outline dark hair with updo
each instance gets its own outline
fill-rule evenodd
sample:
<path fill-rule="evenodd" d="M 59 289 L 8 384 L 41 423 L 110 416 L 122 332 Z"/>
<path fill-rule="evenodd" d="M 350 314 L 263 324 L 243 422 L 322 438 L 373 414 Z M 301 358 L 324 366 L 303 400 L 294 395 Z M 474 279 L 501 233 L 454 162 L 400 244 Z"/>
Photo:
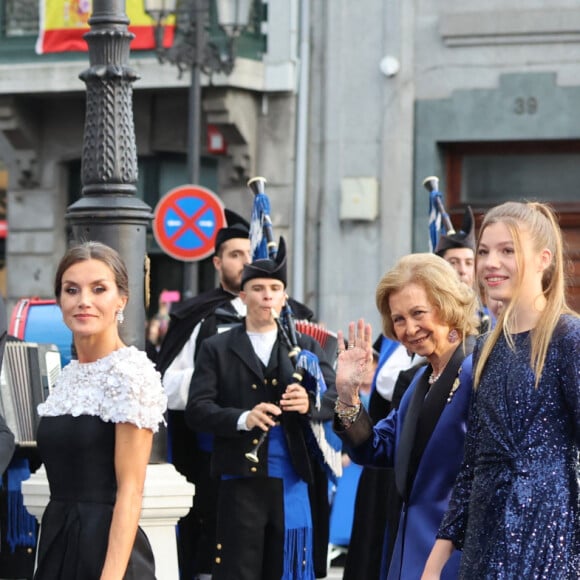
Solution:
<path fill-rule="evenodd" d="M 60 305 L 60 297 L 62 289 L 62 278 L 65 272 L 72 266 L 80 262 L 91 260 L 99 260 L 109 267 L 113 273 L 116 285 L 121 296 L 129 297 L 129 282 L 127 269 L 121 257 L 117 251 L 110 247 L 100 242 L 92 241 L 88 241 L 72 247 L 65 253 L 58 266 L 55 276 L 54 289 L 56 300 Z"/>

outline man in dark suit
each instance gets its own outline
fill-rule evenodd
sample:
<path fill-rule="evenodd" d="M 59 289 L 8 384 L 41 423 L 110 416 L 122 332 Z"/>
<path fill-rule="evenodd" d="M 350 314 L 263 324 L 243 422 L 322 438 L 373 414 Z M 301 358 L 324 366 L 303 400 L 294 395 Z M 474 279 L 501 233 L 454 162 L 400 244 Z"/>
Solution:
<path fill-rule="evenodd" d="M 179 521 L 178 548 L 181 578 L 185 580 L 210 578 L 215 540 L 215 524 L 218 481 L 210 476 L 210 461 L 213 437 L 209 434 L 200 432 L 195 433 L 185 425 L 184 412 L 191 380 L 201 344 L 206 338 L 225 331 L 241 322 L 246 313 L 246 306 L 239 297 L 243 267 L 251 261 L 249 223 L 230 209 L 225 209 L 227 226 L 219 230 L 216 237 L 213 264 L 218 275 L 219 286 L 175 306 L 171 309 L 169 327 L 158 354 L 157 367 L 163 378 L 163 384 L 168 396 L 169 459 L 180 473 L 196 486 L 194 504 L 188 515 Z M 294 310 L 299 318 L 310 319 L 313 313 L 303 305 L 292 302 Z"/>
<path fill-rule="evenodd" d="M 334 373 L 318 343 L 307 335 L 298 335 L 299 346 L 317 354 L 328 390 L 323 397 L 320 409 L 316 410 L 314 393 L 308 392 L 293 376 L 294 369 L 289 355 L 290 349 L 277 325 L 273 311 L 279 315 L 286 299 L 286 259 L 284 242 L 281 238 L 276 259 L 261 259 L 244 267 L 240 297 L 246 305 L 247 313 L 244 323 L 223 334 L 209 338 L 202 343 L 190 388 L 185 417 L 191 429 L 213 432 L 215 438 L 211 464 L 212 475 L 220 479 L 218 506 L 217 539 L 213 575 L 214 580 L 230 579 L 311 578 L 314 574 L 314 545 L 312 539 L 315 506 L 311 501 L 316 469 L 309 444 L 310 420 L 327 420 L 332 417 L 332 406 L 335 396 Z M 257 449 L 257 462 L 247 457 L 255 449 L 262 433 L 268 433 L 266 442 Z"/>
<path fill-rule="evenodd" d="M 210 476 L 209 469 L 212 442 L 210 437 L 202 433 L 195 433 L 185 426 L 184 411 L 196 357 L 203 339 L 210 336 L 234 323 L 240 323 L 245 313 L 245 307 L 238 296 L 243 266 L 251 261 L 248 223 L 234 212 L 226 210 L 227 226 L 219 230 L 216 237 L 213 261 L 219 280 L 219 286 L 176 305 L 171 309 L 169 327 L 158 354 L 157 367 L 163 377 L 163 384 L 168 396 L 168 407 L 169 459 L 180 473 L 196 486 L 193 509 L 178 523 L 178 549 L 181 578 L 185 580 L 210 577 L 214 544 L 217 492 L 217 486 Z"/>

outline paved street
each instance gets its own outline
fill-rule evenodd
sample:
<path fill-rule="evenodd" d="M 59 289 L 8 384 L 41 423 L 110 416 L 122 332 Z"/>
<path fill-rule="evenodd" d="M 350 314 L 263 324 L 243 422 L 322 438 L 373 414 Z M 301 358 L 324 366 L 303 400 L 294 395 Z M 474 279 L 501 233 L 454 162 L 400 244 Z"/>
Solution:
<path fill-rule="evenodd" d="M 328 572 L 327 579 L 328 580 L 342 580 L 343 572 L 343 568 L 341 567 L 331 567 Z"/>

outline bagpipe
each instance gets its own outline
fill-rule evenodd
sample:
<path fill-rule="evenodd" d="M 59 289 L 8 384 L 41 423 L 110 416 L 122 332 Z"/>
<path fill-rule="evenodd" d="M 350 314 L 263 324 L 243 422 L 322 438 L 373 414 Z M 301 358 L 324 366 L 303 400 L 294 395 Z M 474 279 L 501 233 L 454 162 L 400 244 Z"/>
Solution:
<path fill-rule="evenodd" d="M 430 196 L 429 209 L 429 231 L 431 251 L 441 255 L 446 242 L 451 247 L 472 247 L 475 255 L 474 218 L 470 206 L 466 208 L 461 229 L 456 231 L 445 208 L 442 195 L 439 189 L 439 177 L 431 176 L 424 179 L 423 184 Z M 489 311 L 484 304 L 481 288 L 477 288 L 480 304 L 478 314 L 480 321 L 479 330 L 482 335 L 491 329 L 493 322 Z M 440 245 L 443 239 L 444 244 Z"/>
<path fill-rule="evenodd" d="M 316 340 L 326 352 L 336 356 L 337 348 L 337 335 L 315 323 L 296 319 L 288 297 L 279 315 L 273 308 L 272 315 L 278 328 L 279 337 L 288 349 L 288 355 L 294 368 L 293 379 L 305 388 L 309 395 L 313 396 L 316 409 L 320 411 L 322 398 L 327 388 L 318 355 L 300 346 L 299 338 L 301 334 L 307 334 Z M 268 259 L 275 260 L 278 256 L 278 245 L 274 238 L 272 222 L 270 215 L 270 203 L 265 191 L 266 178 L 262 177 L 254 177 L 248 181 L 248 187 L 254 195 L 254 201 L 250 223 L 250 235 L 252 260 Z M 332 479 L 342 476 L 341 447 L 340 440 L 334 435 L 331 426 L 319 421 L 311 420 L 307 440 L 311 452 L 321 462 Z M 258 462 L 258 450 L 266 439 L 268 431 L 264 431 L 254 448 L 244 456 L 251 461 Z"/>
<path fill-rule="evenodd" d="M 439 190 L 439 178 L 435 176 L 429 176 L 423 180 L 423 185 L 429 193 L 429 223 L 430 251 L 435 252 L 440 235 L 451 235 L 455 233 L 455 230 L 443 203 L 442 193 Z"/>

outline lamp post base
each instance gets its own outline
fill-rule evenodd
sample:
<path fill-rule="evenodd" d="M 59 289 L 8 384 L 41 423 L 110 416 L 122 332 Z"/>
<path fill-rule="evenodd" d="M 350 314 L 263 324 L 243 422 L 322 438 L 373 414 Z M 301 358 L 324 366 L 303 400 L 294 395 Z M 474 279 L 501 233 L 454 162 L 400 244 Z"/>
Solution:
<path fill-rule="evenodd" d="M 188 513 L 193 503 L 195 486 L 178 473 L 172 464 L 148 464 L 143 496 L 140 525 L 148 537 L 155 559 L 157 580 L 175 580 L 179 575 L 175 527 L 179 519 Z M 22 491 L 24 504 L 28 511 L 40 522 L 50 496 L 49 487 L 45 469 L 42 465 L 30 478 L 22 483 Z"/>

